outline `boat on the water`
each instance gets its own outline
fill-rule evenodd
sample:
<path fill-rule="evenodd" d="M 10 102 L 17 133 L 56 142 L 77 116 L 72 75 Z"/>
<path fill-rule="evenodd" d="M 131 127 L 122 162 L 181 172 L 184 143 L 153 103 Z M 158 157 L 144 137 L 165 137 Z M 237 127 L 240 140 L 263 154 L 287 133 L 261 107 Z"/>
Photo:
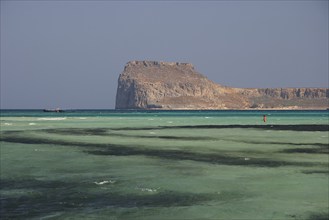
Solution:
<path fill-rule="evenodd" d="M 57 108 L 55 109 L 45 109 L 42 111 L 47 112 L 55 112 L 59 113 L 64 112 L 64 110 Z"/>

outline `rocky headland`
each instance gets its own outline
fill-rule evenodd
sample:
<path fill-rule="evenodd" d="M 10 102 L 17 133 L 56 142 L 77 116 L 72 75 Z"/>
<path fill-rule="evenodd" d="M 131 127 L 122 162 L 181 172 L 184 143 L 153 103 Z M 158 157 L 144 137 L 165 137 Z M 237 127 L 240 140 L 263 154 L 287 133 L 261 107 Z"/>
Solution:
<path fill-rule="evenodd" d="M 115 109 L 327 109 L 329 106 L 329 88 L 234 88 L 221 85 L 215 83 L 196 71 L 193 65 L 189 63 L 168 62 L 146 61 L 131 61 L 126 64 L 123 72 L 119 75 Z"/>

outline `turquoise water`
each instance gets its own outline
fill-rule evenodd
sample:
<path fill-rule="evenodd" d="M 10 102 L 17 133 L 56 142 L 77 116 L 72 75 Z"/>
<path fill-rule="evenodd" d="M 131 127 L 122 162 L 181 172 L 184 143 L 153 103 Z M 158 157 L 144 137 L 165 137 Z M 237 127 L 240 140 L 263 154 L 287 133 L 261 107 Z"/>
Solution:
<path fill-rule="evenodd" d="M 79 110 L 60 113 L 46 113 L 36 110 L 1 110 L 1 219 L 327 219 L 329 200 L 328 111 L 149 111 Z M 263 114 L 267 114 L 267 123 L 263 122 Z"/>

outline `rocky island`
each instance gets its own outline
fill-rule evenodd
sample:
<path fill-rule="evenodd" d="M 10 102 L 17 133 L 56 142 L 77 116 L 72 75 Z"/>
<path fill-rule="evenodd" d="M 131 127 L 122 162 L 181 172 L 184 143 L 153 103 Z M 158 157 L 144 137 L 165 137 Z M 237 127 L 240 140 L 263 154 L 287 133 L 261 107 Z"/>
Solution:
<path fill-rule="evenodd" d="M 329 88 L 234 88 L 225 86 L 215 83 L 196 71 L 193 65 L 189 63 L 149 61 L 131 61 L 126 64 L 123 72 L 119 75 L 116 99 L 116 109 L 214 109 L 327 109 L 329 106 Z"/>

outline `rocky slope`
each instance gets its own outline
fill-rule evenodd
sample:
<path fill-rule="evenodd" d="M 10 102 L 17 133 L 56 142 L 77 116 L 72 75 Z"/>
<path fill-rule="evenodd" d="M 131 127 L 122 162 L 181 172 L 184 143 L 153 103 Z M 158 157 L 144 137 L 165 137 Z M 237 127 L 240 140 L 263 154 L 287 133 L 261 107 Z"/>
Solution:
<path fill-rule="evenodd" d="M 116 109 L 248 109 L 252 108 L 299 109 L 305 109 L 309 108 L 316 109 L 323 109 L 328 108 L 329 93 L 329 89 L 323 88 L 285 88 L 249 89 L 233 88 L 220 85 L 213 82 L 195 70 L 192 64 L 186 63 L 149 61 L 131 61 L 126 64 L 123 72 L 119 76 L 116 100 Z"/>

